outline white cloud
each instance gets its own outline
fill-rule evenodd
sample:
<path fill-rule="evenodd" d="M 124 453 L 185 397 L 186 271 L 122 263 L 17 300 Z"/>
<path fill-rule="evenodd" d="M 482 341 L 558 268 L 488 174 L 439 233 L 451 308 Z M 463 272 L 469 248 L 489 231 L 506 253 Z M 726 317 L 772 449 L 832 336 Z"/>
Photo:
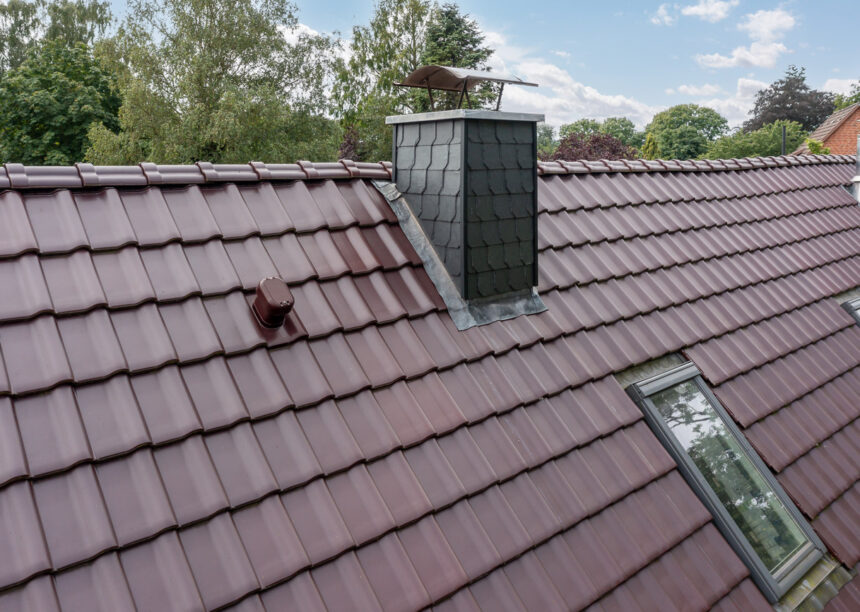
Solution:
<path fill-rule="evenodd" d="M 673 25 L 677 20 L 677 16 L 669 14 L 669 4 L 661 4 L 658 8 L 657 12 L 650 18 L 651 23 L 657 25 L 667 25 L 665 26 Z"/>
<path fill-rule="evenodd" d="M 682 84 L 675 89 L 667 89 L 666 93 L 671 95 L 675 93 L 691 96 L 712 96 L 719 93 L 723 90 L 720 86 L 706 83 L 706 84 L 699 86 Z"/>
<path fill-rule="evenodd" d="M 551 53 L 555 55 L 563 58 L 568 59 L 572 57 L 571 53 L 561 50 L 552 50 Z"/>
<path fill-rule="evenodd" d="M 826 80 L 821 89 L 822 90 L 845 95 L 850 93 L 852 85 L 858 84 L 858 80 L 852 79 L 843 79 L 831 78 Z"/>
<path fill-rule="evenodd" d="M 744 20 L 737 28 L 747 32 L 751 39 L 761 41 L 771 41 L 779 39 L 796 25 L 796 19 L 788 12 L 782 9 L 776 9 L 772 10 L 760 10 L 754 13 L 746 15 Z"/>
<path fill-rule="evenodd" d="M 714 97 L 697 100 L 698 104 L 712 108 L 717 111 L 727 119 L 732 126 L 739 125 L 748 118 L 748 114 L 753 105 L 756 93 L 769 85 L 767 83 L 749 78 L 738 78 L 736 89 L 732 95 L 720 98 Z"/>
<path fill-rule="evenodd" d="M 696 54 L 695 59 L 701 66 L 709 68 L 724 68 L 742 66 L 751 66 L 767 68 L 773 68 L 781 55 L 789 52 L 788 46 L 778 41 L 797 24 L 793 15 L 782 9 L 773 10 L 760 10 L 754 13 L 745 15 L 743 21 L 738 25 L 738 29 L 746 32 L 752 41 L 750 45 L 736 47 L 728 56 L 719 53 L 705 54 Z"/>
<path fill-rule="evenodd" d="M 681 9 L 681 13 L 686 16 L 696 16 L 703 20 L 713 23 L 717 22 L 727 17 L 731 9 L 739 4 L 739 0 L 699 0 L 697 4 L 685 6 Z"/>
<path fill-rule="evenodd" d="M 625 116 L 641 127 L 648 123 L 653 115 L 661 109 L 622 95 L 605 94 L 576 80 L 568 71 L 554 64 L 546 58 L 537 56 L 531 49 L 509 44 L 504 35 L 497 32 L 484 32 L 486 41 L 497 50 L 489 62 L 493 70 L 512 73 L 526 80 L 539 83 L 540 88 L 522 87 L 510 87 L 505 89 L 502 105 L 506 111 L 545 113 L 547 123 L 556 126 L 586 117 L 603 118 L 613 116 Z"/>

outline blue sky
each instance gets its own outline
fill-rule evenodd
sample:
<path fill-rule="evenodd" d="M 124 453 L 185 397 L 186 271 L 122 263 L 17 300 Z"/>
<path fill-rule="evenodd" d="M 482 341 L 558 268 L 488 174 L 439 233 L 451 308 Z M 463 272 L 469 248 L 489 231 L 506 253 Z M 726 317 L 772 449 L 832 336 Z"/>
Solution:
<path fill-rule="evenodd" d="M 459 0 L 460 7 L 475 18 L 497 52 L 491 62 L 494 69 L 507 71 L 541 84 L 540 89 L 508 87 L 502 109 L 546 113 L 548 122 L 556 125 L 583 117 L 627 116 L 643 126 L 655 112 L 672 104 L 695 102 L 714 107 L 736 125 L 743 121 L 758 89 L 780 77 L 789 63 L 807 67 L 808 81 L 812 87 L 841 91 L 860 76 L 860 53 L 855 26 L 860 20 L 860 2 L 849 0 L 786 1 L 728 0 L 680 0 L 676 2 L 548 0 Z M 317 31 L 330 32 L 338 29 L 347 39 L 353 25 L 368 22 L 374 6 L 370 0 L 297 0 L 300 22 Z M 122 12 L 120 0 L 114 0 L 118 13 Z"/>

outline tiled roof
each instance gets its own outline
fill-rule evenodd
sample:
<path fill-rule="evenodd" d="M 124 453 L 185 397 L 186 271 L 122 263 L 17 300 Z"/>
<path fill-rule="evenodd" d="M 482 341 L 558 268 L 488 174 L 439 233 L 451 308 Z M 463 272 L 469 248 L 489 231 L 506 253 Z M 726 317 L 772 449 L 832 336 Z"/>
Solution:
<path fill-rule="evenodd" d="M 855 288 L 860 277 L 860 207 L 842 187 L 853 175 L 852 157 L 807 157 L 713 162 L 543 163 L 539 188 L 540 288 L 547 312 L 457 332 L 384 199 L 365 178 L 388 178 L 386 165 L 337 164 L 41 169 L 7 165 L 0 178 L 0 287 L 0 610 L 193 610 L 234 605 L 240 610 L 402 610 L 437 605 L 439 610 L 564 609 L 765 609 L 767 603 L 612 373 L 674 351 L 690 356 L 834 554 L 851 567 L 860 560 L 858 442 L 860 330 L 831 296 Z M 296 303 L 283 328 L 261 329 L 248 306 L 256 283 L 273 274 L 288 281 Z"/>
<path fill-rule="evenodd" d="M 852 116 L 857 109 L 860 109 L 860 103 L 856 103 L 847 107 L 838 110 L 833 113 L 818 126 L 808 137 L 809 139 L 824 143 L 826 144 L 826 140 L 850 117 Z M 809 153 L 809 149 L 804 142 L 795 152 L 795 154 L 805 154 Z"/>

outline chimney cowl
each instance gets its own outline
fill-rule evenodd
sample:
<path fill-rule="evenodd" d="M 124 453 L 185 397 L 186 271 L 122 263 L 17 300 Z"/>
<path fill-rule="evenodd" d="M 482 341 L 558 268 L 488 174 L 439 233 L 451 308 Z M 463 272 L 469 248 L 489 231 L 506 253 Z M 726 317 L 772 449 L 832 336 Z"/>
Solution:
<path fill-rule="evenodd" d="M 276 277 L 270 277 L 262 279 L 257 287 L 252 309 L 260 322 L 264 327 L 274 328 L 283 325 L 287 314 L 292 310 L 294 299 L 285 281 Z"/>

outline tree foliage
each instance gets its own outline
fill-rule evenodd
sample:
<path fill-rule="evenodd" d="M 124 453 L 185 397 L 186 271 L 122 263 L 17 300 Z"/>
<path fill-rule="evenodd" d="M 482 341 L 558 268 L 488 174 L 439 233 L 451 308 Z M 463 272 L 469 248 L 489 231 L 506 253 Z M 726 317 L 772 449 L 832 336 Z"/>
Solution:
<path fill-rule="evenodd" d="M 596 160 L 605 159 L 609 160 L 632 159 L 636 158 L 636 151 L 613 136 L 601 132 L 589 134 L 574 132 L 564 137 L 556 150 L 552 155 L 550 159 L 571 161 L 584 160 Z"/>
<path fill-rule="evenodd" d="M 37 165 L 66 165 L 82 160 L 88 143 L 87 130 L 94 122 L 115 129 L 120 101 L 113 76 L 102 68 L 82 42 L 70 46 L 61 40 L 47 40 L 31 51 L 28 58 L 21 65 L 6 72 L 0 79 L 0 106 L 3 110 L 0 125 L 0 162 L 13 162 Z"/>
<path fill-rule="evenodd" d="M 751 132 L 737 131 L 733 134 L 722 137 L 710 144 L 705 157 L 713 159 L 725 159 L 749 157 L 781 155 L 782 127 L 786 127 L 786 152 L 791 153 L 805 140 L 806 132 L 798 122 L 785 120 L 779 120 Z"/>
<path fill-rule="evenodd" d="M 9 0 L 0 4 L 0 75 L 7 70 L 20 66 L 41 40 L 64 40 L 69 46 L 78 43 L 91 44 L 103 35 L 112 21 L 109 3 L 95 0 Z"/>
<path fill-rule="evenodd" d="M 824 146 L 824 144 L 820 141 L 809 138 L 805 139 L 805 143 L 811 154 L 820 154 L 825 155 L 830 154 L 830 149 Z"/>
<path fill-rule="evenodd" d="M 835 110 L 839 110 L 860 102 L 860 79 L 852 84 L 848 93 L 846 94 L 837 94 L 834 99 Z"/>
<path fill-rule="evenodd" d="M 656 139 L 653 133 L 649 132 L 646 135 L 641 152 L 643 158 L 652 160 L 662 158 L 662 153 Z"/>
<path fill-rule="evenodd" d="M 661 156 L 668 159 L 687 159 L 698 158 L 705 154 L 711 142 L 728 132 L 728 124 L 726 119 L 712 109 L 694 104 L 683 104 L 674 106 L 655 115 L 651 122 L 646 128 L 646 134 L 652 135 Z"/>
<path fill-rule="evenodd" d="M 812 131 L 822 123 L 834 110 L 834 94 L 811 89 L 806 82 L 805 68 L 799 68 L 792 65 L 787 68 L 784 76 L 756 94 L 754 106 L 750 112 L 751 118 L 743 124 L 744 131 L 752 131 L 778 120 L 787 120 L 799 122 L 805 131 Z"/>
<path fill-rule="evenodd" d="M 637 131 L 633 122 L 625 117 L 610 117 L 601 121 L 593 119 L 584 118 L 568 124 L 562 125 L 559 131 L 560 139 L 572 133 L 593 134 L 599 133 L 608 134 L 619 140 L 627 146 L 638 149 L 643 146 L 645 136 L 644 132 Z"/>
<path fill-rule="evenodd" d="M 131 0 L 127 18 L 115 38 L 101 46 L 101 54 L 119 74 L 123 95 L 119 132 L 100 125 L 90 132 L 92 144 L 86 159 L 99 163 L 136 163 L 146 159 L 161 163 L 188 163 L 199 160 L 228 163 L 262 159 L 272 162 L 293 161 L 298 158 L 334 159 L 340 139 L 339 127 L 319 114 L 326 104 L 326 88 L 336 44 L 327 37 L 300 32 L 294 6 L 286 0 Z"/>
<path fill-rule="evenodd" d="M 537 149 L 538 159 L 543 160 L 549 160 L 557 148 L 559 143 L 555 138 L 554 129 L 551 125 L 544 123 L 538 123 L 537 128 Z"/>

